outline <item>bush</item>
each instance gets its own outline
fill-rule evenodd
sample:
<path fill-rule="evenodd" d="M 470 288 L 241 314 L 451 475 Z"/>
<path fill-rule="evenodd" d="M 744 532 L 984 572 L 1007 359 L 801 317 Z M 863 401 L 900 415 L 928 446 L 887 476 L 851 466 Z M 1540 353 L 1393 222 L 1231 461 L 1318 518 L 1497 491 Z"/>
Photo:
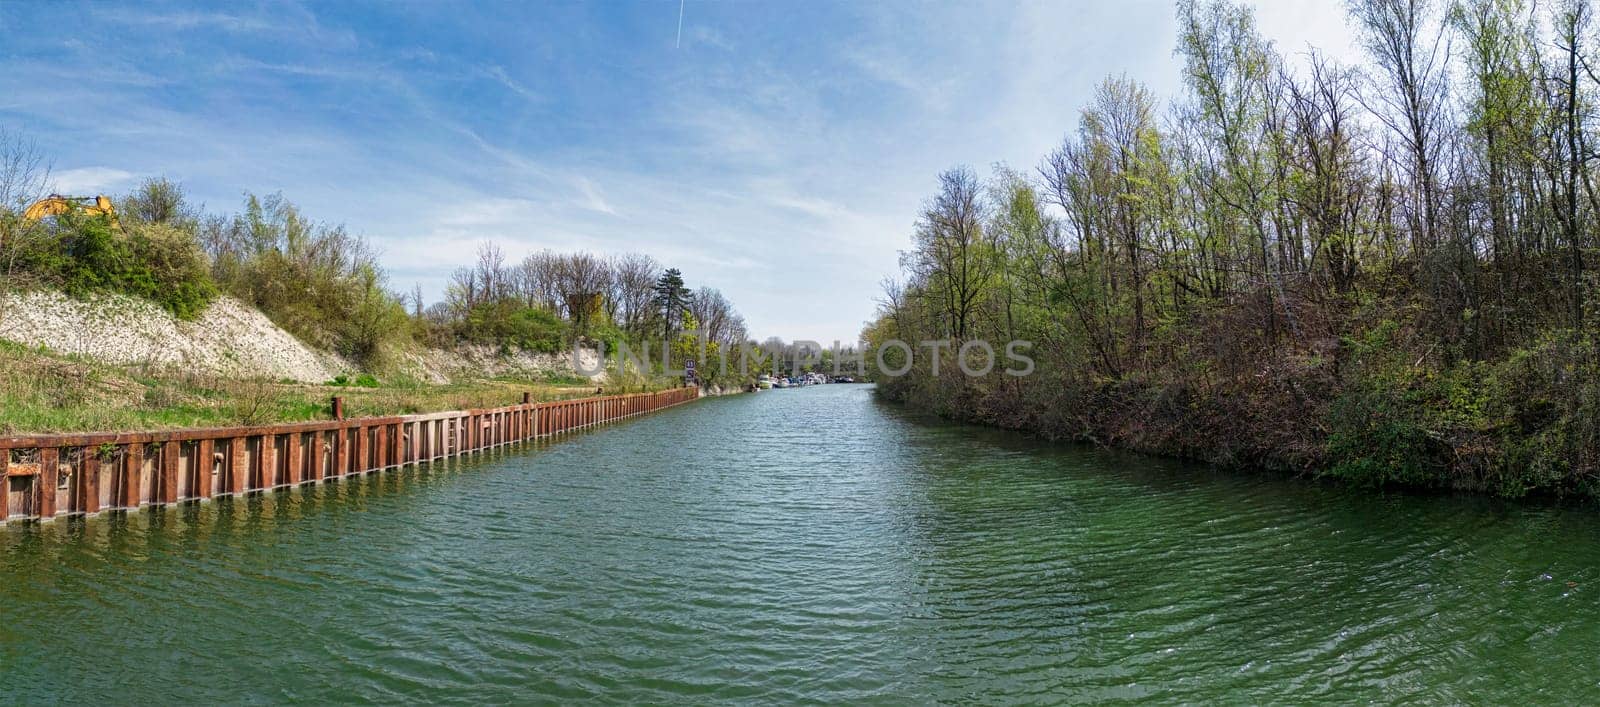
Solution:
<path fill-rule="evenodd" d="M 42 281 L 59 287 L 69 295 L 80 297 L 103 291 L 117 292 L 151 300 L 182 319 L 195 319 L 215 298 L 218 290 L 209 276 L 204 256 L 190 234 L 164 225 L 140 224 L 126 232 L 119 232 L 106 217 L 67 214 L 58 221 L 52 238 L 35 240 L 19 256 L 19 267 Z"/>
<path fill-rule="evenodd" d="M 519 306 L 508 300 L 480 303 L 468 309 L 460 324 L 459 335 L 464 339 L 474 343 L 495 345 L 506 351 L 516 349 L 552 353 L 561 351 L 566 324 L 557 314 L 544 309 Z"/>
<path fill-rule="evenodd" d="M 1331 465 L 1324 474 L 1367 485 L 1407 484 L 1425 486 L 1441 482 L 1446 467 L 1439 455 L 1437 446 L 1422 423 L 1426 418 L 1422 397 L 1398 380 L 1373 379 L 1337 398 L 1330 409 L 1330 432 L 1327 443 L 1327 454 Z"/>
<path fill-rule="evenodd" d="M 294 205 L 276 194 L 263 198 L 248 196 L 245 211 L 231 219 L 210 220 L 203 229 L 203 239 L 214 256 L 214 276 L 229 292 L 262 311 L 279 326 L 311 345 L 336 351 L 368 367 L 382 367 L 391 352 L 409 339 L 406 314 L 398 299 L 385 289 L 384 275 L 371 244 L 339 227 L 316 223 L 304 217 Z"/>
<path fill-rule="evenodd" d="M 1450 478 L 1455 441 L 1486 426 L 1483 368 L 1466 361 L 1441 369 L 1421 368 L 1403 342 L 1406 334 L 1397 321 L 1384 319 L 1365 332 L 1344 340 L 1352 358 L 1344 388 L 1330 404 L 1326 449 L 1329 465 L 1324 474 L 1371 485 L 1397 484 L 1419 486 L 1461 485 L 1462 480 Z"/>
<path fill-rule="evenodd" d="M 364 373 L 358 375 L 352 379 L 349 375 L 341 374 L 336 376 L 331 380 L 324 385 L 336 387 L 347 387 L 378 388 L 380 384 L 376 377 L 370 374 Z"/>

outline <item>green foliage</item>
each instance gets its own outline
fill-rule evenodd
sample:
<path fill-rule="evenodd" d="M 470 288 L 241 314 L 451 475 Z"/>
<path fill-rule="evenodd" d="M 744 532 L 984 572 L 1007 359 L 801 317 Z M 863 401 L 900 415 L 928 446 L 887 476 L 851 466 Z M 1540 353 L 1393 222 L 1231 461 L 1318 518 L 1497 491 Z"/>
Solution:
<path fill-rule="evenodd" d="M 204 256 L 191 238 L 170 226 L 137 224 L 127 232 L 119 232 L 107 217 L 67 214 L 58 220 L 50 237 L 29 242 L 18 256 L 19 269 L 74 296 L 83 297 L 99 292 L 117 292 L 151 300 L 181 318 L 194 319 L 216 298 L 217 291 L 207 272 Z"/>
<path fill-rule="evenodd" d="M 888 282 L 883 309 L 862 335 L 880 351 L 885 341 L 1031 341 L 1039 373 L 1026 381 L 934 374 L 920 345 L 905 377 L 877 376 L 880 394 L 953 417 L 1227 464 L 1271 467 L 1368 484 L 1470 489 L 1503 494 L 1600 492 L 1600 354 L 1593 339 L 1600 316 L 1595 260 L 1600 248 L 1593 161 L 1583 148 L 1597 128 L 1594 83 L 1577 80 L 1597 44 L 1575 5 L 1473 0 L 1442 4 L 1352 0 L 1346 6 L 1371 64 L 1345 67 L 1312 51 L 1305 62 L 1288 61 L 1258 29 L 1254 9 L 1237 0 L 1180 0 L 1176 9 L 1184 92 L 1164 109 L 1148 90 L 1125 78 L 1107 78 L 1080 111 L 1076 127 L 1029 180 L 998 166 L 980 199 L 970 169 L 959 166 L 941 173 L 901 257 L 903 280 Z M 889 368 L 905 356 L 889 348 Z M 1438 46 L 1461 47 L 1442 59 Z"/>
<path fill-rule="evenodd" d="M 518 349 L 550 353 L 562 350 L 566 324 L 558 315 L 545 309 L 521 306 L 510 300 L 480 302 L 468 309 L 459 326 L 460 335 L 473 343 L 496 345 L 507 351 Z"/>
<path fill-rule="evenodd" d="M 606 351 L 615 351 L 621 344 L 629 339 L 628 333 L 612 321 L 603 321 L 592 327 L 588 335 L 589 340 L 603 344 Z"/>
<path fill-rule="evenodd" d="M 165 178 L 145 179 L 134 191 L 119 200 L 118 207 L 122 218 L 126 221 L 138 224 L 165 225 L 193 234 L 198 227 L 198 218 L 194 208 L 188 204 L 181 185 Z"/>
<path fill-rule="evenodd" d="M 1369 485 L 1396 484 L 1426 486 L 1440 485 L 1444 482 L 1445 460 L 1441 458 L 1442 449 L 1425 425 L 1432 391 L 1423 383 L 1403 374 L 1370 376 L 1335 400 L 1330 411 L 1331 429 L 1326 443 L 1330 465 L 1323 474 Z"/>
<path fill-rule="evenodd" d="M 516 268 L 506 268 L 497 248 L 486 249 L 488 261 L 456 283 L 446 301 L 425 309 L 419 289 L 405 298 L 391 292 L 372 246 L 363 238 L 308 218 L 280 194 L 247 197 L 242 212 L 228 216 L 206 215 L 186 201 L 180 184 L 161 178 L 148 180 L 115 203 L 118 218 L 99 213 L 93 201 L 73 197 L 71 210 L 39 220 L 27 219 L 11 204 L 0 205 L 0 260 L 9 287 L 52 286 L 79 298 L 110 291 L 150 300 L 185 320 L 199 316 L 220 293 L 227 293 L 265 313 L 274 323 L 311 346 L 341 354 L 365 370 L 398 375 L 403 353 L 417 345 L 447 348 L 463 341 L 492 345 L 506 352 L 521 350 L 556 353 L 570 341 L 600 340 L 613 350 L 632 337 L 648 336 L 660 313 L 652 314 L 651 294 L 658 294 L 673 323 L 681 322 L 696 299 L 675 269 L 656 281 L 656 262 L 643 255 L 609 259 L 591 254 L 536 254 Z M 742 321 L 720 295 L 710 289 L 706 310 L 721 340 L 737 342 L 745 335 Z M 328 385 L 365 387 L 379 384 L 371 374 L 338 377 Z M 257 404 L 248 407 L 247 416 L 272 414 Z M 150 405 L 171 407 L 172 400 L 156 399 Z M 151 388 L 159 399 L 167 388 Z"/>
<path fill-rule="evenodd" d="M 310 344 L 342 353 L 369 367 L 381 367 L 393 351 L 408 342 L 405 310 L 397 298 L 385 289 L 383 272 L 369 243 L 341 228 L 311 221 L 278 193 L 265 197 L 247 196 L 245 210 L 231 219 L 207 223 L 205 239 L 213 255 L 215 277 L 227 291 L 259 309 L 280 326 Z"/>
<path fill-rule="evenodd" d="M 693 295 L 685 285 L 681 272 L 676 268 L 668 268 L 658 279 L 653 289 L 654 293 L 653 302 L 661 316 L 665 328 L 663 334 L 669 337 L 682 327 L 682 320 L 693 301 Z"/>
<path fill-rule="evenodd" d="M 379 387 L 380 383 L 376 377 L 368 373 L 363 373 L 352 377 L 342 374 L 336 376 L 324 385 L 336 387 L 350 387 L 375 388 Z"/>

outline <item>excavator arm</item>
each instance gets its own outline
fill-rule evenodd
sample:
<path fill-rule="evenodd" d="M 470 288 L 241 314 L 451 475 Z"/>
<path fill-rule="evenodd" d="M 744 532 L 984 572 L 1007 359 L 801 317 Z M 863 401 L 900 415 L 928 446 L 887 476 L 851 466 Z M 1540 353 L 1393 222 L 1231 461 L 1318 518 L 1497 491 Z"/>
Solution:
<path fill-rule="evenodd" d="M 76 210 L 92 214 L 103 214 L 109 217 L 115 226 L 117 221 L 114 207 L 110 199 L 103 195 L 92 197 L 70 197 L 53 194 L 30 205 L 23 213 L 24 220 L 37 221 L 47 217 L 60 216 Z"/>

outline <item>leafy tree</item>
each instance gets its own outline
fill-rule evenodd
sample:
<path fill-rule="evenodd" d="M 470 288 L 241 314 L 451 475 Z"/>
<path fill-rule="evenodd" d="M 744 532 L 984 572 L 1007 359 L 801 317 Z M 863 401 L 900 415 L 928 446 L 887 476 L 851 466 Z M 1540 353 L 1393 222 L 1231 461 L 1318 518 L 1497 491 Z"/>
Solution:
<path fill-rule="evenodd" d="M 667 268 L 658 279 L 653 288 L 653 302 L 661 318 L 663 338 L 671 340 L 681 329 L 682 322 L 694 300 L 694 295 L 685 285 L 681 272 L 675 268 Z"/>

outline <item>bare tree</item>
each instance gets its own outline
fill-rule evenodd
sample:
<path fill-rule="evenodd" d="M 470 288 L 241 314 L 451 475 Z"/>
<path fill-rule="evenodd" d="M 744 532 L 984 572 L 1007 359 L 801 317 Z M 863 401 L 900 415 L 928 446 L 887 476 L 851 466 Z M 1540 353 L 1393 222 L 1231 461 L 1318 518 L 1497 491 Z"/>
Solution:
<path fill-rule="evenodd" d="M 561 256 L 556 259 L 557 287 L 564 313 L 576 332 L 583 333 L 588 332 L 595 316 L 601 312 L 603 299 L 610 288 L 611 272 L 605 260 L 585 252 Z"/>
<path fill-rule="evenodd" d="M 617 323 L 630 334 L 638 335 L 647 331 L 653 312 L 652 301 L 656 279 L 662 268 L 652 257 L 642 254 L 628 253 L 612 258 L 611 299 L 617 303 Z"/>
<path fill-rule="evenodd" d="M 1309 76 L 1304 84 L 1285 77 L 1283 82 L 1289 93 L 1288 103 L 1290 143 L 1287 155 L 1294 185 L 1287 197 L 1308 230 L 1308 255 L 1313 266 L 1321 262 L 1336 292 L 1348 292 L 1353 288 L 1368 239 L 1364 238 L 1361 226 L 1370 201 L 1365 160 L 1361 148 L 1359 127 L 1354 116 L 1355 81 L 1353 71 L 1332 65 L 1321 54 L 1311 54 Z"/>
<path fill-rule="evenodd" d="M 4 274 L 4 282 L 0 282 L 0 320 L 5 319 L 5 291 L 19 285 L 18 260 L 28 247 L 49 234 L 43 224 L 23 218 L 23 212 L 30 203 L 44 196 L 50 177 L 50 166 L 36 144 L 19 134 L 0 128 L 0 274 Z"/>
<path fill-rule="evenodd" d="M 560 287 L 561 273 L 560 256 L 547 249 L 527 256 L 517 267 L 518 288 L 520 295 L 527 306 L 544 308 L 556 312 L 561 306 L 561 296 Z"/>
<path fill-rule="evenodd" d="M 1444 23 L 1435 22 L 1431 0 L 1351 0 L 1349 8 L 1387 89 L 1374 91 L 1368 104 L 1371 113 L 1399 138 L 1407 159 L 1402 164 L 1411 179 L 1419 212 L 1414 218 L 1413 232 L 1417 234 L 1422 247 L 1438 243 L 1440 199 L 1438 181 L 1446 128 L 1445 113 L 1447 106 L 1446 36 Z"/>
<path fill-rule="evenodd" d="M 511 291 L 511 276 L 505 265 L 505 257 L 503 252 L 494 242 L 485 242 L 479 246 L 476 261 L 473 268 L 482 299 L 486 301 L 498 300 L 509 295 Z"/>
<path fill-rule="evenodd" d="M 743 321 L 734 309 L 730 301 L 718 290 L 708 287 L 699 288 L 689 306 L 689 311 L 696 321 L 702 336 L 707 340 L 726 347 L 736 346 L 744 338 Z"/>
<path fill-rule="evenodd" d="M 969 168 L 955 168 L 940 174 L 940 193 L 925 204 L 916 228 L 914 249 L 902 255 L 902 260 L 944 321 L 945 335 L 964 341 L 980 298 L 992 284 L 996 268 L 989 245 L 984 236 L 983 225 L 987 218 L 978 178 Z"/>

